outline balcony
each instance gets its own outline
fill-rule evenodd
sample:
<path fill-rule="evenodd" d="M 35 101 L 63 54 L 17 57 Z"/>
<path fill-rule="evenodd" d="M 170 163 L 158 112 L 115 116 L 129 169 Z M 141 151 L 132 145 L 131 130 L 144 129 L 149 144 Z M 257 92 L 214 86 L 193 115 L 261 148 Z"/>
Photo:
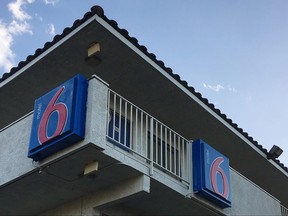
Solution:
<path fill-rule="evenodd" d="M 191 179 L 189 178 L 191 175 L 190 169 L 191 159 L 190 153 L 191 142 L 158 120 L 127 100 L 123 98 L 115 92 L 109 89 L 108 94 L 107 130 L 106 132 L 107 140 L 133 155 L 139 157 L 139 160 L 146 161 L 150 166 L 150 175 L 153 175 L 154 168 L 158 169 L 180 181 L 188 186 Z"/>

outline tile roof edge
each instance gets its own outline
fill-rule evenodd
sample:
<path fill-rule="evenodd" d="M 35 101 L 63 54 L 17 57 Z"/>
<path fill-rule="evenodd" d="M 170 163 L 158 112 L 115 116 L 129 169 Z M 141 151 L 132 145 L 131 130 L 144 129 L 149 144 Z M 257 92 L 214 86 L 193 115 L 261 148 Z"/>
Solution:
<path fill-rule="evenodd" d="M 182 80 L 178 74 L 173 73 L 172 68 L 166 67 L 163 61 L 158 60 L 155 54 L 149 52 L 145 46 L 139 44 L 138 40 L 135 38 L 130 36 L 128 31 L 126 29 L 122 29 L 118 27 L 118 23 L 115 21 L 107 18 L 102 7 L 96 5 L 91 7 L 90 11 L 84 14 L 83 19 L 76 19 L 71 27 L 67 27 L 63 30 L 62 34 L 55 35 L 51 42 L 46 42 L 43 48 L 39 48 L 35 51 L 34 55 L 29 55 L 25 61 L 20 61 L 18 66 L 11 68 L 10 72 L 4 73 L 0 79 L 0 83 L 8 78 L 14 74 L 38 56 L 44 52 L 51 47 L 78 27 L 90 18 L 95 15 L 99 16 L 135 46 L 140 50 L 154 62 L 159 66 L 184 87 L 188 90 L 212 110 L 225 121 L 235 129 L 247 139 L 255 146 L 265 154 L 268 156 L 268 151 L 261 145 L 245 132 L 235 123 L 224 114 L 211 103 L 192 87 L 188 85 L 186 81 Z M 288 167 L 287 167 L 277 159 L 272 159 L 275 163 L 279 165 L 282 169 L 288 173 Z"/>

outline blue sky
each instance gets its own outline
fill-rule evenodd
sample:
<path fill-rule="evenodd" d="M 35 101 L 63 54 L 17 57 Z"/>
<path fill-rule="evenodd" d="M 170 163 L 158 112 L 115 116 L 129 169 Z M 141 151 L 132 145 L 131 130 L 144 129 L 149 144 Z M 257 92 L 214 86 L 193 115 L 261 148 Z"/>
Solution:
<path fill-rule="evenodd" d="M 44 43 L 51 40 L 55 34 L 61 33 L 65 27 L 71 26 L 76 19 L 80 18 L 94 5 L 102 6 L 108 18 L 116 20 L 120 27 L 124 28 L 151 52 L 156 54 L 157 58 L 165 62 L 166 66 L 171 68 L 206 98 L 242 128 L 268 150 L 275 144 L 281 147 L 285 151 L 279 158 L 288 167 L 288 143 L 287 139 L 288 121 L 287 109 L 288 105 L 288 12 L 288 1 L 284 0 L 187 0 L 178 1 L 174 0 L 155 0 L 151 1 L 137 0 L 72 0 L 0 0 L 0 76 L 29 55 L 34 53 L 37 48 L 43 47 Z"/>

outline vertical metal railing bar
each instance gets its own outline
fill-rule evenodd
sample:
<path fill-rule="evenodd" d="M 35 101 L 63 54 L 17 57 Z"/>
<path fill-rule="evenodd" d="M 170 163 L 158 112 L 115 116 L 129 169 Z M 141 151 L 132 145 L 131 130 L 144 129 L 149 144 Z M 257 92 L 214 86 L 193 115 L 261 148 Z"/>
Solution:
<path fill-rule="evenodd" d="M 124 110 L 124 120 L 125 118 L 124 125 L 125 123 L 124 128 L 124 144 L 127 148 L 127 102 L 125 99 Z M 131 148 L 131 146 L 128 147 Z"/>
<path fill-rule="evenodd" d="M 150 121 L 150 175 L 153 175 L 153 132 L 154 120 L 151 116 Z"/>
<path fill-rule="evenodd" d="M 163 127 L 161 123 L 160 125 L 160 164 L 162 168 L 163 166 Z"/>
<path fill-rule="evenodd" d="M 177 159 L 176 144 L 177 144 L 176 141 L 176 134 L 174 134 L 174 141 L 173 145 L 174 149 L 174 173 L 176 173 L 177 168 L 176 164 L 177 166 Z"/>
<path fill-rule="evenodd" d="M 189 162 L 192 161 L 192 158 L 189 158 L 190 154 L 190 152 L 189 154 L 191 142 L 189 141 L 185 142 L 187 143 L 185 147 L 186 147 L 186 167 L 187 173 L 186 177 L 189 181 L 190 179 L 190 174 L 191 170 L 188 169 L 190 169 Z"/>
<path fill-rule="evenodd" d="M 158 123 L 159 122 L 155 121 L 155 131 L 156 129 L 155 133 L 155 137 L 156 135 L 155 140 L 156 138 L 155 143 L 155 161 L 158 165 L 159 164 L 158 161 Z"/>
<path fill-rule="evenodd" d="M 181 165 L 182 169 L 181 176 L 179 177 L 186 177 L 186 173 L 185 172 L 187 167 L 185 165 L 185 143 L 184 145 L 185 142 L 183 138 L 182 139 L 182 155 L 181 159 L 182 157 L 181 163 L 182 167 Z"/>
<path fill-rule="evenodd" d="M 181 153 L 180 140 L 180 136 L 178 136 L 178 173 L 177 171 L 178 176 L 180 176 L 181 170 Z"/>
<path fill-rule="evenodd" d="M 172 165 L 172 139 L 171 130 L 169 130 L 169 142 L 170 146 L 169 151 L 169 169 L 172 173 L 172 167 L 171 169 Z"/>
<path fill-rule="evenodd" d="M 145 151 L 144 155 L 148 155 L 148 123 L 149 125 L 148 120 L 148 115 L 146 115 L 146 120 L 145 123 L 146 123 L 145 127 L 146 125 L 145 130 L 146 130 L 145 133 Z"/>
<path fill-rule="evenodd" d="M 139 147 L 138 146 L 138 109 L 135 109 L 135 146 Z"/>
<path fill-rule="evenodd" d="M 192 194 L 193 187 L 191 186 L 193 185 L 192 178 L 192 174 L 193 170 L 192 165 L 192 141 L 189 141 L 187 147 L 187 152 L 186 150 L 187 158 L 187 167 L 188 167 L 187 171 L 188 177 L 187 179 L 190 184 L 189 185 L 189 192 Z"/>
<path fill-rule="evenodd" d="M 110 100 L 111 95 L 110 91 L 108 91 L 108 95 L 107 96 L 108 100 L 107 109 L 108 110 L 107 115 L 106 128 L 107 133 L 109 129 L 110 115 L 110 108 L 111 100 L 110 102 L 111 98 Z"/>
<path fill-rule="evenodd" d="M 115 124 L 116 110 L 116 94 L 114 94 L 114 95 L 113 99 L 114 97 L 113 104 L 113 123 L 112 127 L 113 135 L 113 139 L 115 139 Z"/>
<path fill-rule="evenodd" d="M 120 140 L 118 140 L 121 144 L 122 132 L 121 134 L 122 130 L 121 132 L 122 128 L 122 120 L 121 116 L 122 112 L 122 99 L 123 98 L 119 97 L 119 134 L 118 139 Z"/>
<path fill-rule="evenodd" d="M 134 105 L 130 104 L 130 147 L 132 150 L 134 145 L 133 144 L 133 139 L 132 141 L 133 135 L 132 137 L 133 131 L 133 106 Z"/>
<path fill-rule="evenodd" d="M 140 151 L 142 155 L 143 149 L 143 112 L 141 112 L 140 117 Z"/>
<path fill-rule="evenodd" d="M 168 156 L 167 151 L 167 147 L 168 149 L 167 142 L 167 129 L 165 126 L 165 155 L 164 153 L 165 157 L 165 168 L 168 169 L 167 158 L 167 154 Z"/>

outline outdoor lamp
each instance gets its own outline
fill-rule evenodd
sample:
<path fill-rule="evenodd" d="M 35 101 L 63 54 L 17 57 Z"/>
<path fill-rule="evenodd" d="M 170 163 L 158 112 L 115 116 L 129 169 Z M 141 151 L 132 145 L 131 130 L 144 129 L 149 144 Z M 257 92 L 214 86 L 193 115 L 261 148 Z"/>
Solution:
<path fill-rule="evenodd" d="M 270 150 L 267 157 L 269 159 L 273 159 L 277 158 L 281 155 L 283 151 L 279 146 L 273 145 L 273 146 Z"/>

